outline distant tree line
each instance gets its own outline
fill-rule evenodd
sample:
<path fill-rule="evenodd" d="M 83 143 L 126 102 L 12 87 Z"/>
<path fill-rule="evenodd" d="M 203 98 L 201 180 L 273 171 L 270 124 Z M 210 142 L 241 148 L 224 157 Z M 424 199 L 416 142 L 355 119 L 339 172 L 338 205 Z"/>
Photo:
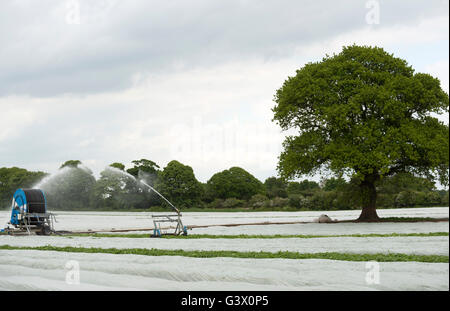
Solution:
<path fill-rule="evenodd" d="M 204 184 L 197 180 L 191 167 L 174 160 L 170 162 L 162 170 L 155 162 L 145 159 L 132 161 L 132 167 L 128 168 L 122 163 L 113 163 L 100 173 L 100 177 L 96 179 L 91 171 L 79 161 L 71 160 L 62 164 L 58 172 L 51 176 L 44 172 L 33 172 L 20 168 L 0 168 L 0 203 L 2 208 L 9 207 L 15 189 L 34 187 L 45 177 L 39 186 L 45 192 L 49 208 L 55 210 L 142 210 L 164 208 L 169 208 L 167 203 L 141 181 L 154 188 L 176 206 L 182 209 L 239 209 L 262 210 L 341 210 L 361 208 L 361 199 L 357 181 L 333 177 L 317 182 L 308 180 L 298 181 L 288 181 L 275 177 L 267 178 L 264 183 L 242 168 L 234 167 L 215 174 Z M 449 206 L 449 190 L 437 190 L 434 183 L 425 178 L 418 177 L 408 173 L 401 173 L 383 179 L 377 183 L 378 199 L 378 207 L 393 208 L 424 206 Z"/>
<path fill-rule="evenodd" d="M 41 172 L 32 172 L 22 168 L 14 167 L 10 168 L 2 167 L 0 170 L 0 209 L 11 205 L 12 197 L 14 193 L 17 189 L 21 187 L 25 188 L 29 188 L 36 184 L 48 174 Z"/>

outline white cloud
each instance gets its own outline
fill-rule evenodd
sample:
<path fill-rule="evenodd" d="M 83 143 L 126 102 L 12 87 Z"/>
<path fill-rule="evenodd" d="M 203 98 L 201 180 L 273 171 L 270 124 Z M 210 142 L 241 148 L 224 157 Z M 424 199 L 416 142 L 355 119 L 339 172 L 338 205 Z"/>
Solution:
<path fill-rule="evenodd" d="M 128 164 L 135 159 L 148 158 L 163 166 L 175 159 L 192 166 L 198 178 L 204 182 L 214 173 L 232 166 L 242 166 L 262 180 L 274 174 L 284 135 L 272 120 L 273 96 L 284 80 L 307 62 L 321 59 L 327 53 L 339 52 L 343 45 L 356 44 L 377 45 L 440 78 L 448 92 L 448 51 L 427 50 L 425 55 L 416 55 L 416 48 L 448 41 L 448 13 L 424 15 L 408 12 L 413 18 L 396 21 L 382 14 L 379 25 L 364 25 L 365 6 L 363 2 L 358 13 L 362 24 L 356 23 L 327 31 L 335 25 L 346 22 L 342 16 L 334 16 L 331 3 L 319 18 L 320 23 L 285 24 L 280 23 L 281 29 L 267 27 L 255 34 L 261 41 L 244 42 L 253 34 L 248 30 L 243 38 L 237 35 L 245 16 L 236 17 L 235 24 L 231 25 L 218 11 L 208 17 L 216 16 L 218 20 L 211 20 L 212 35 L 207 28 L 188 28 L 203 16 L 198 12 L 183 16 L 173 27 L 168 25 L 154 11 L 152 16 L 159 22 L 161 34 L 174 35 L 172 31 L 164 32 L 165 27 L 172 29 L 183 26 L 190 30 L 188 43 L 182 36 L 163 43 L 157 53 L 140 41 L 139 25 L 144 22 L 136 10 L 127 7 L 120 18 L 116 16 L 112 7 L 108 7 L 108 14 L 119 19 L 110 21 L 111 16 L 96 16 L 92 10 L 90 19 L 76 29 L 68 26 L 52 29 L 48 38 L 43 35 L 52 24 L 34 17 L 32 25 L 42 23 L 47 26 L 39 29 L 28 28 L 20 30 L 27 40 L 20 40 L 7 50 L 0 50 L 0 69 L 16 69 L 16 74 L 4 78 L 10 81 L 22 78 L 34 87 L 41 86 L 38 82 L 47 81 L 51 92 L 69 81 L 73 90 L 93 86 L 89 92 L 52 93 L 45 97 L 27 95 L 16 90 L 19 94 L 0 97 L 0 162 L 2 166 L 19 166 L 53 172 L 67 159 L 80 159 L 97 173 L 112 162 Z M 64 5 L 51 11 L 52 20 L 64 20 Z M 165 52 L 178 56 L 165 63 L 158 58 Z M 147 60 L 130 67 L 127 62 L 134 57 Z M 125 35 L 128 28 L 120 29 L 121 25 L 129 25 L 133 36 L 128 41 Z M 158 70 L 152 70 L 153 57 L 163 64 Z M 315 11 L 306 5 L 299 18 Z M 108 84 L 115 79 L 127 81 L 124 85 Z M 251 30 L 266 22 L 253 20 Z M 271 16 L 270 12 L 256 12 L 254 16 Z M 22 145 L 12 145 L 15 139 L 22 140 Z M 333 16 L 333 20 L 326 24 L 328 16 Z M 200 53 L 194 59 L 188 54 Z M 110 33 L 114 30 L 119 33 L 117 37 Z M 199 60 L 205 54 L 208 61 Z M 290 16 L 295 13 L 282 11 Z M 214 41 L 213 49 L 208 40 Z M 0 29 L 0 42 L 3 35 Z"/>
<path fill-rule="evenodd" d="M 319 60 L 326 54 L 339 53 L 343 46 L 355 44 L 360 45 L 379 46 L 384 48 L 389 52 L 396 54 L 397 50 L 413 49 L 420 45 L 425 45 L 435 42 L 448 41 L 449 33 L 448 29 L 449 19 L 449 15 L 445 15 L 421 20 L 414 24 L 410 25 L 401 24 L 389 25 L 379 24 L 381 25 L 366 25 L 356 30 L 340 34 L 329 39 L 316 41 L 309 45 L 297 47 L 297 53 L 308 57 L 311 59 Z M 395 55 L 395 56 L 403 58 L 403 56 Z"/>
<path fill-rule="evenodd" d="M 0 14 L 0 94 L 31 94 L 35 96 L 54 96 L 66 93 L 81 94 L 101 93 L 130 87 L 136 72 L 153 73 L 167 72 L 176 63 L 189 68 L 208 67 L 227 62 L 247 61 L 257 58 L 274 60 L 292 57 L 296 47 L 307 48 L 315 43 L 336 41 L 339 49 L 344 38 L 339 38 L 343 34 L 350 34 L 350 39 L 364 39 L 366 34 L 359 31 L 366 26 L 367 2 L 358 0 L 348 1 L 343 5 L 331 0 L 309 1 L 242 1 L 238 0 L 220 1 L 199 0 L 162 2 L 158 1 L 97 1 L 79 0 L 55 2 L 56 1 L 17 1 L 3 3 Z M 391 0 L 387 2 L 380 2 L 380 25 L 371 25 L 377 31 L 368 35 L 378 40 L 424 37 L 434 40 L 434 33 L 441 32 L 440 27 L 428 32 L 427 24 L 418 28 L 426 30 L 422 33 L 410 32 L 408 27 L 416 25 L 422 20 L 426 21 L 439 20 L 447 16 L 448 3 L 436 0 L 409 0 L 407 6 L 403 0 Z M 73 8 L 67 6 L 71 2 L 79 3 L 80 24 L 67 23 L 67 17 Z M 388 30 L 397 25 L 406 31 L 393 31 L 401 37 L 378 31 L 381 26 Z M 318 52 L 311 55 L 316 58 L 323 54 L 325 46 L 321 45 Z"/>
<path fill-rule="evenodd" d="M 449 91 L 449 62 L 448 58 L 443 60 L 442 60 L 432 63 L 425 67 L 425 71 L 435 77 L 439 78 L 441 85 L 442 89 L 447 92 L 448 95 Z M 444 114 L 437 116 L 441 121 L 448 125 L 449 123 L 449 113 L 444 113 Z"/>
<path fill-rule="evenodd" d="M 426 66 L 425 71 L 435 77 L 439 78 L 439 79 L 441 83 L 441 86 L 448 94 L 449 90 L 449 61 L 448 59 L 444 59 L 430 64 Z"/>
<path fill-rule="evenodd" d="M 28 106 L 25 107 L 21 105 L 19 97 L 13 97 L 5 100 L 0 98 L 0 105 L 1 109 L 0 118 L 0 143 L 7 139 L 15 139 L 21 137 L 24 133 L 29 125 L 35 122 L 38 116 L 38 114 L 35 108 Z"/>

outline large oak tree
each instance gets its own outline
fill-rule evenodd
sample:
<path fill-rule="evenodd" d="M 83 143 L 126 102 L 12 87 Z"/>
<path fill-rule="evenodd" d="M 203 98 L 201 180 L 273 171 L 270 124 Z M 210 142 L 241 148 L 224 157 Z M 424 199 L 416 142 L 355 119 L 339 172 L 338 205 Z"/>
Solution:
<path fill-rule="evenodd" d="M 282 145 L 284 149 L 279 158 L 278 170 L 283 177 L 289 179 L 306 175 L 314 175 L 322 169 L 330 170 L 337 175 L 345 174 L 359 180 L 362 210 L 359 221 L 371 221 L 379 219 L 376 212 L 377 189 L 376 185 L 383 177 L 407 172 L 433 180 L 438 178 L 442 184 L 447 185 L 449 172 L 449 127 L 434 116 L 449 111 L 449 96 L 442 90 L 439 79 L 423 73 L 415 73 L 414 69 L 403 59 L 396 58 L 379 47 L 353 46 L 343 47 L 342 52 L 336 55 L 324 57 L 322 61 L 307 64 L 296 72 L 295 76 L 289 77 L 275 95 L 274 119 L 283 130 L 294 129 L 298 131 L 298 135 L 288 136 Z"/>

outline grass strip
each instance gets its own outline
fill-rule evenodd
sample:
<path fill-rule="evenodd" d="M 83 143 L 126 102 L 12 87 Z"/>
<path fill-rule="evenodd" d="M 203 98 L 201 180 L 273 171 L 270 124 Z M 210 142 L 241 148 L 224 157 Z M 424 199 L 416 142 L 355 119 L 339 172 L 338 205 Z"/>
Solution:
<path fill-rule="evenodd" d="M 383 217 L 382 219 L 381 217 L 379 222 L 432 222 L 445 221 L 449 221 L 449 218 L 441 218 L 423 217 Z"/>
<path fill-rule="evenodd" d="M 333 235 L 248 235 L 244 234 L 238 235 L 221 235 L 201 234 L 182 236 L 163 235 L 161 238 L 168 239 L 267 239 L 290 238 L 319 238 L 362 237 L 426 237 L 445 236 L 449 236 L 449 232 L 431 232 L 427 233 L 398 233 L 378 234 L 374 233 L 370 234 L 355 234 Z M 105 238 L 111 237 L 130 238 L 149 238 L 150 233 L 131 234 L 103 233 L 81 233 L 79 234 L 62 235 L 65 236 L 94 237 Z"/>
<path fill-rule="evenodd" d="M 222 250 L 220 251 L 208 251 L 198 250 L 192 251 L 180 250 L 150 249 L 134 248 L 128 249 L 106 248 L 63 247 L 47 246 L 38 246 L 34 247 L 28 246 L 20 246 L 0 245 L 0 250 L 28 250 L 51 251 L 82 253 L 97 253 L 120 254 L 129 254 L 151 256 L 177 256 L 201 258 L 210 258 L 223 257 L 240 258 L 263 259 L 273 258 L 294 259 L 323 259 L 345 261 L 367 261 L 390 262 L 417 262 L 440 263 L 449 263 L 449 256 L 439 255 L 420 255 L 395 253 L 381 254 L 383 253 L 369 254 L 345 253 L 332 252 L 316 253 L 302 253 L 285 251 L 273 252 L 251 252 L 229 251 Z"/>

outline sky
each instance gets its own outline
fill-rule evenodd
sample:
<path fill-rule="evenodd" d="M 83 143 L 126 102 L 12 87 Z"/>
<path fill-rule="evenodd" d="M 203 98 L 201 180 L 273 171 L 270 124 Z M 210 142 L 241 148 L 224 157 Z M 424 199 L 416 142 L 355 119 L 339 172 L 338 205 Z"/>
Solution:
<path fill-rule="evenodd" d="M 205 182 L 215 173 L 236 166 L 242 167 L 261 180 L 277 175 L 277 163 L 285 134 L 273 120 L 274 94 L 287 78 L 308 62 L 319 61 L 327 54 L 339 53 L 344 46 L 353 44 L 379 46 L 408 62 L 418 72 L 426 72 L 440 79 L 442 88 L 449 93 L 449 2 L 445 0 L 341 0 L 257 0 L 126 1 L 110 0 L 6 0 L 0 2 L 0 167 L 15 166 L 54 173 L 65 160 L 80 160 L 97 174 L 112 162 L 120 162 L 131 168 L 131 160 L 146 158 L 154 161 L 162 168 L 174 159 L 192 167 L 198 180 Z M 438 117 L 448 125 L 448 114 Z"/>

